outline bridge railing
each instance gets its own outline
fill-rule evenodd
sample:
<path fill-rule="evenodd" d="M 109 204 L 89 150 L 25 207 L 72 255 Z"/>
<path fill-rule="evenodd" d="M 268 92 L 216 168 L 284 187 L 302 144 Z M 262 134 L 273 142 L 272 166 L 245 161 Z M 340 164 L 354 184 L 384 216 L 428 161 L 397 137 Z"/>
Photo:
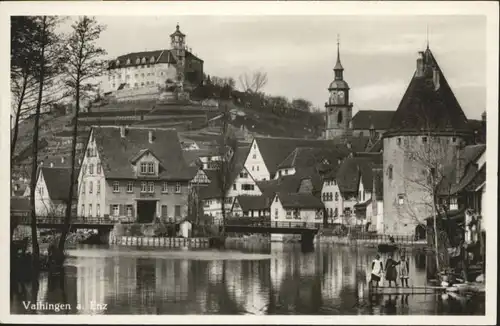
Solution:
<path fill-rule="evenodd" d="M 291 222 L 285 221 L 258 221 L 251 223 L 240 223 L 239 224 L 237 220 L 233 220 L 224 224 L 227 226 L 244 226 L 251 227 L 274 228 L 287 228 L 318 229 L 321 223 L 307 222 L 289 221 Z"/>
<path fill-rule="evenodd" d="M 113 221 L 108 217 L 89 217 L 77 216 L 71 218 L 70 223 L 73 224 L 113 224 Z M 55 216 L 37 216 L 37 224 L 65 224 L 65 217 Z M 15 217 L 19 224 L 31 224 L 31 216 L 21 216 L 19 217 Z"/>

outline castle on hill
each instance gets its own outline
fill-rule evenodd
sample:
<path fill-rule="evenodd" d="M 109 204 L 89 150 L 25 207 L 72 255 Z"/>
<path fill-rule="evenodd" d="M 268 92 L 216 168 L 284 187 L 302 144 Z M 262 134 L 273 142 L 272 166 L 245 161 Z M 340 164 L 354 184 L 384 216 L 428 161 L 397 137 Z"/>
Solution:
<path fill-rule="evenodd" d="M 104 93 L 121 93 L 125 92 L 136 93 L 149 89 L 153 91 L 178 89 L 183 90 L 189 90 L 200 84 L 203 80 L 203 60 L 194 55 L 186 45 L 186 35 L 181 32 L 178 23 L 176 29 L 170 36 L 170 49 L 163 49 L 159 50 L 129 53 L 119 56 L 115 59 L 108 62 L 108 68 L 103 81 L 103 89 Z"/>

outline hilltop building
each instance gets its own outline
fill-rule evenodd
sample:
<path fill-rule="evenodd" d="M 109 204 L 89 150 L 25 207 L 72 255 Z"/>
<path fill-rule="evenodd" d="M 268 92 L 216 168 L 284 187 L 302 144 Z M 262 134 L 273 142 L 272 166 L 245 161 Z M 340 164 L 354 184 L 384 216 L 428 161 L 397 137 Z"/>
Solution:
<path fill-rule="evenodd" d="M 178 24 L 175 31 L 170 35 L 171 43 L 170 49 L 166 49 L 151 51 L 135 52 L 119 56 L 115 59 L 109 62 L 107 74 L 104 79 L 103 86 L 104 93 L 120 90 L 164 87 L 175 85 L 184 88 L 194 87 L 200 84 L 203 80 L 203 60 L 194 55 L 186 45 L 186 35 L 181 32 Z"/>
<path fill-rule="evenodd" d="M 164 129 L 113 127 L 92 127 L 79 176 L 79 188 L 78 213 L 82 216 L 98 217 L 109 216 L 115 220 L 148 223 L 153 222 L 157 218 L 162 220 L 177 221 L 187 216 L 189 182 L 193 179 L 195 172 L 187 166 L 184 160 L 176 130 Z"/>

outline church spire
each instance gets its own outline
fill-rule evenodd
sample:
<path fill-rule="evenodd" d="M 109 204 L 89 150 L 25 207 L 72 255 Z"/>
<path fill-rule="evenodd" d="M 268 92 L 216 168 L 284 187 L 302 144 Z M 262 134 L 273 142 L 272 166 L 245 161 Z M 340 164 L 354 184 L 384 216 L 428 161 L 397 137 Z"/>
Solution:
<path fill-rule="evenodd" d="M 334 67 L 335 76 L 335 80 L 342 80 L 343 78 L 343 71 L 344 69 L 341 63 L 340 58 L 340 49 L 339 51 L 340 46 L 339 35 L 337 35 L 337 59 L 336 63 Z"/>

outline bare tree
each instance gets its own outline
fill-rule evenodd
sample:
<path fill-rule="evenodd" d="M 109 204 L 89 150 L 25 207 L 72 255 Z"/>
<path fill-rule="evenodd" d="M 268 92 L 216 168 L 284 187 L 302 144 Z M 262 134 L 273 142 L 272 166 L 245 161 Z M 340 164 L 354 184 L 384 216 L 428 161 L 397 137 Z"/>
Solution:
<path fill-rule="evenodd" d="M 247 92 L 258 93 L 264 88 L 268 81 L 267 72 L 257 71 L 249 75 L 245 73 L 239 76 L 239 80 L 242 91 Z"/>
<path fill-rule="evenodd" d="M 217 154 L 221 160 L 217 163 L 215 177 L 222 213 L 222 234 L 225 234 L 226 215 L 227 215 L 226 209 L 227 193 L 231 186 L 234 180 L 233 176 L 235 172 L 238 142 L 235 136 L 229 128 L 230 112 L 226 104 L 223 114 L 221 131 L 217 146 Z"/>
<path fill-rule="evenodd" d="M 80 100 L 87 93 L 96 90 L 98 83 L 94 81 L 103 72 L 103 62 L 100 58 L 107 52 L 95 44 L 104 28 L 104 26 L 97 23 L 96 19 L 93 17 L 82 16 L 72 26 L 72 32 L 69 37 L 66 49 L 68 58 L 67 62 L 64 66 L 65 77 L 65 82 L 71 95 L 74 95 L 76 100 L 73 124 L 70 183 L 68 198 L 68 203 L 66 208 L 65 225 L 59 243 L 59 251 L 63 252 L 67 234 L 69 231 L 72 211 L 74 190 L 73 184 L 75 179 L 76 148 L 78 128 L 78 117 L 80 109 Z"/>
<path fill-rule="evenodd" d="M 433 236 L 433 244 L 435 255 L 437 271 L 439 271 L 447 265 L 447 247 L 451 238 L 444 232 L 439 232 L 438 219 L 442 219 L 447 217 L 449 211 L 447 206 L 440 203 L 444 196 L 449 201 L 453 182 L 448 171 L 450 158 L 456 158 L 454 152 L 454 146 L 448 143 L 450 137 L 434 135 L 428 128 L 428 131 L 421 136 L 421 141 L 411 141 L 404 137 L 402 146 L 404 149 L 405 160 L 415 168 L 413 173 L 406 173 L 402 175 L 404 182 L 405 193 L 412 195 L 404 197 L 404 211 L 410 219 L 425 227 Z M 420 220 L 423 215 L 426 217 L 433 217 L 433 224 L 432 228 L 426 228 L 426 221 Z"/>
<path fill-rule="evenodd" d="M 37 226 L 35 204 L 35 192 L 37 172 L 38 146 L 39 124 L 40 114 L 44 93 L 44 83 L 45 79 L 58 73 L 60 66 L 61 54 L 60 50 L 61 38 L 55 31 L 60 21 L 59 17 L 49 16 L 38 16 L 33 19 L 36 25 L 36 32 L 34 45 L 34 49 L 37 59 L 35 69 L 35 74 L 38 84 L 38 94 L 37 103 L 35 111 L 33 137 L 30 195 L 32 240 L 33 258 L 33 262 L 34 272 L 38 271 L 39 265 L 39 249 L 37 235 Z"/>

